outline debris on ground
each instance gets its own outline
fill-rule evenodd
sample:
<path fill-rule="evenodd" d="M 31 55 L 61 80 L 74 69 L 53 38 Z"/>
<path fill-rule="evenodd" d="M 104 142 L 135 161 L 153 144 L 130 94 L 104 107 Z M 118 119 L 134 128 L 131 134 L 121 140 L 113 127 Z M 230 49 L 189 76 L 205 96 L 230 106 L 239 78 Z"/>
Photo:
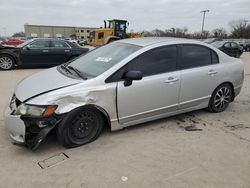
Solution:
<path fill-rule="evenodd" d="M 182 128 L 187 131 L 201 131 L 204 129 L 196 128 L 196 125 L 190 125 L 188 126 L 179 126 Z"/>
<path fill-rule="evenodd" d="M 124 176 L 123 177 L 122 175 L 121 180 L 125 182 L 126 181 L 128 180 L 128 177 Z"/>
<path fill-rule="evenodd" d="M 229 125 L 223 126 L 230 129 L 231 130 L 244 129 L 250 128 L 250 126 L 246 126 L 243 124 L 238 124 L 234 125 Z"/>

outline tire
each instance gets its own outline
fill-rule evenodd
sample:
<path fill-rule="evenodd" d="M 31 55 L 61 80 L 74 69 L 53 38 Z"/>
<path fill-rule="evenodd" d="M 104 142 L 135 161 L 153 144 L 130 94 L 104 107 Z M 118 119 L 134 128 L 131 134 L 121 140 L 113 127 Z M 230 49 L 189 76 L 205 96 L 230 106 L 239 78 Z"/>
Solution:
<path fill-rule="evenodd" d="M 231 101 L 232 101 L 233 97 L 233 90 L 231 86 L 227 83 L 223 83 L 225 84 L 222 84 L 215 89 L 210 99 L 208 109 L 211 112 L 216 113 L 224 111 L 228 106 Z"/>
<path fill-rule="evenodd" d="M 108 42 L 108 44 L 118 40 L 119 39 L 110 39 Z"/>
<path fill-rule="evenodd" d="M 58 140 L 64 147 L 69 148 L 77 147 L 91 142 L 97 139 L 99 136 L 104 126 L 104 120 L 102 115 L 96 108 L 92 107 L 89 107 L 85 108 L 78 108 L 70 112 L 63 120 L 58 126 L 56 131 Z"/>
<path fill-rule="evenodd" d="M 1 54 L 0 57 L 0 69 L 3 70 L 10 70 L 14 68 L 15 66 L 15 61 L 13 57 L 9 55 L 5 54 Z"/>

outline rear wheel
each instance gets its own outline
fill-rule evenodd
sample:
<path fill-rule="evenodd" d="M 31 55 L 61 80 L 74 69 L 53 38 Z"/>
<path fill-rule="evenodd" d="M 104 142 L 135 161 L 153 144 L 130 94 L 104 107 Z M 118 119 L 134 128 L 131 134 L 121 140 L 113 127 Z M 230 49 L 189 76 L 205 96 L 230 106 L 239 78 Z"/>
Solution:
<path fill-rule="evenodd" d="M 14 58 L 9 55 L 2 54 L 4 55 L 0 55 L 0 69 L 3 70 L 10 70 L 14 68 L 15 66 L 15 62 Z"/>
<path fill-rule="evenodd" d="M 115 39 L 113 38 L 112 40 L 112 38 L 107 42 L 110 43 L 118 40 L 120 39 Z"/>
<path fill-rule="evenodd" d="M 210 99 L 209 105 L 208 108 L 209 111 L 212 112 L 216 113 L 224 111 L 227 108 L 233 97 L 233 92 L 232 88 L 229 84 L 225 83 L 217 87 L 213 93 Z"/>
<path fill-rule="evenodd" d="M 70 148 L 80 146 L 88 143 L 93 141 L 98 138 L 102 130 L 104 123 L 103 116 L 97 109 L 89 107 L 91 108 L 81 108 L 74 110 L 67 115 L 57 129 L 57 136 L 62 145 L 68 148 Z"/>

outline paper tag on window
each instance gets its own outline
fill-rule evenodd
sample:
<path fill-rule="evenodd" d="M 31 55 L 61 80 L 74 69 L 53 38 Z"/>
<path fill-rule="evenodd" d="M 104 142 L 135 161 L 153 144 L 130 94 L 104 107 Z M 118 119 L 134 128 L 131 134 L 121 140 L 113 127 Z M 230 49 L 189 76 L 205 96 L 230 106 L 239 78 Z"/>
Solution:
<path fill-rule="evenodd" d="M 108 57 L 99 57 L 95 60 L 97 61 L 104 62 L 108 62 L 112 60 L 112 58 Z"/>

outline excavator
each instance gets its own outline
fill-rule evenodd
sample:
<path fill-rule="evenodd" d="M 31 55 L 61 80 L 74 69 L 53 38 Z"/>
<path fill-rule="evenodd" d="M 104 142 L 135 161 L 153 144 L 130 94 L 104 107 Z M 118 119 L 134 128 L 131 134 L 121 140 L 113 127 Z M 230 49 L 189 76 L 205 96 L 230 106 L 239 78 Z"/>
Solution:
<path fill-rule="evenodd" d="M 127 27 L 129 26 L 129 22 L 126 20 L 113 19 L 113 20 L 104 21 L 104 28 L 102 28 L 102 27 L 90 33 L 90 36 L 89 45 L 94 46 L 99 46 L 104 45 L 111 42 L 122 39 L 129 38 L 135 38 L 144 37 L 144 33 L 136 33 L 130 32 L 132 33 L 127 33 Z M 108 21 L 108 26 L 107 24 Z"/>

